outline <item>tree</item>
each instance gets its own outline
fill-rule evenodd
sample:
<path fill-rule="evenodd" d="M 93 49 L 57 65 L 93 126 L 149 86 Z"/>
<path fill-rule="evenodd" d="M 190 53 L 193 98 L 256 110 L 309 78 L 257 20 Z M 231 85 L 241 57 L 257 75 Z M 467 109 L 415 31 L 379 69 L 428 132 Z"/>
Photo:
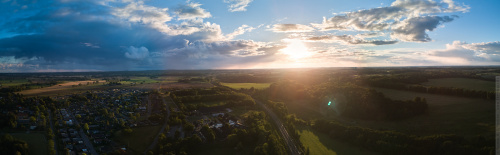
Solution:
<path fill-rule="evenodd" d="M 49 153 L 51 155 L 55 155 L 56 154 L 56 150 L 54 148 L 54 142 L 52 139 L 48 141 L 48 145 Z"/>
<path fill-rule="evenodd" d="M 89 131 L 89 126 L 86 122 L 83 127 L 83 129 L 87 131 L 88 129 Z"/>
<path fill-rule="evenodd" d="M 186 123 L 184 126 L 184 131 L 188 133 L 191 133 L 194 129 L 194 125 L 190 123 Z"/>
<path fill-rule="evenodd" d="M 215 135 L 214 131 L 210 128 L 209 129 L 208 125 L 204 125 L 201 130 L 201 133 L 204 135 L 208 142 L 213 142 L 215 139 Z"/>
<path fill-rule="evenodd" d="M 32 116 L 29 118 L 29 119 L 31 123 L 36 123 L 36 117 Z"/>

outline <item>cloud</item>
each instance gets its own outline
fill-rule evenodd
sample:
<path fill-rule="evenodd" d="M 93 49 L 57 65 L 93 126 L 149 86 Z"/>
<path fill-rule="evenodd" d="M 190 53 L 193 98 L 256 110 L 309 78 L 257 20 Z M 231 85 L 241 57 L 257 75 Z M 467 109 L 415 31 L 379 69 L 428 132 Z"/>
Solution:
<path fill-rule="evenodd" d="M 228 3 L 229 4 L 228 8 L 229 7 L 228 11 L 233 12 L 242 11 L 246 11 L 247 9 L 245 8 L 249 6 L 249 4 L 254 0 L 224 0 L 224 3 Z"/>
<path fill-rule="evenodd" d="M 394 44 L 398 42 L 399 41 L 393 40 L 366 40 L 362 38 L 357 37 L 350 35 L 325 35 L 321 36 L 311 37 L 304 39 L 310 41 L 324 42 L 328 43 L 329 42 L 338 42 L 340 41 L 349 44 L 366 44 L 379 45 L 383 45 Z"/>
<path fill-rule="evenodd" d="M 311 32 L 315 29 L 309 26 L 298 24 L 275 24 L 270 30 L 274 32 L 307 32 Z"/>
<path fill-rule="evenodd" d="M 407 19 L 395 24 L 394 25 L 392 29 L 393 33 L 391 33 L 391 37 L 405 41 L 422 42 L 426 42 L 431 41 L 431 39 L 426 32 L 427 31 L 433 31 L 440 24 L 453 21 L 456 16 L 451 17 L 449 16 L 442 16 L 444 17 L 436 16 L 426 16 L 424 17 L 416 17 Z"/>
<path fill-rule="evenodd" d="M 231 33 L 226 35 L 226 38 L 230 40 L 231 39 L 232 39 L 237 36 L 240 35 L 244 34 L 246 32 L 250 32 L 256 28 L 247 25 L 243 25 L 239 27 Z"/>
<path fill-rule="evenodd" d="M 191 19 L 202 18 L 207 18 L 211 17 L 211 14 L 204 9 L 200 7 L 201 5 L 201 4 L 187 1 L 189 2 L 185 5 L 182 5 L 178 7 L 175 11 L 176 14 L 178 14 L 178 18 L 181 20 Z"/>
<path fill-rule="evenodd" d="M 434 56 L 442 58 L 454 58 L 460 60 L 469 64 L 483 65 L 488 64 L 498 64 L 498 61 L 500 61 L 500 42 L 496 41 L 495 42 L 477 43 L 471 43 L 471 44 L 464 42 L 459 41 L 455 41 L 451 44 L 447 44 L 446 49 L 442 50 L 437 50 L 429 51 L 428 54 L 430 56 Z"/>
<path fill-rule="evenodd" d="M 134 2 L 130 3 L 124 7 L 117 7 L 113 9 L 111 13 L 114 15 L 123 19 L 126 19 L 131 22 L 143 23 L 144 24 L 149 24 L 154 27 L 164 25 L 166 21 L 167 22 L 171 20 L 172 18 L 167 12 L 168 8 L 159 8 L 151 6 L 144 5 L 143 2 Z"/>
<path fill-rule="evenodd" d="M 432 0 L 397 0 L 387 7 L 382 7 L 348 12 L 328 18 L 323 17 L 322 23 L 311 23 L 312 26 L 322 31 L 338 30 L 345 31 L 371 31 L 382 32 L 386 31 L 391 32 L 391 37 L 406 41 L 425 42 L 432 41 L 425 32 L 434 30 L 437 26 L 447 22 L 453 21 L 457 16 L 439 16 L 436 14 L 444 13 L 461 12 L 465 12 L 469 10 L 469 7 L 464 5 L 457 5 L 451 0 L 446 0 L 442 2 L 436 2 Z"/>
<path fill-rule="evenodd" d="M 137 48 L 133 46 L 131 46 L 126 50 L 125 57 L 126 57 L 130 59 L 141 60 L 145 58 L 149 57 L 149 52 L 147 48 L 143 47 Z"/>
<path fill-rule="evenodd" d="M 180 21 L 168 14 L 168 8 L 162 8 L 149 6 L 141 2 L 112 2 L 113 7 L 106 3 L 87 1 L 42 1 L 39 6 L 51 6 L 22 10 L 6 21 L 0 22 L 1 27 L 15 34 L 10 37 L 0 38 L 0 67 L 4 71 L 26 71 L 55 70 L 59 71 L 76 70 L 136 70 L 169 69 L 203 68 L 214 66 L 220 67 L 225 63 L 224 59 L 260 55 L 264 55 L 267 44 L 248 41 L 227 42 L 229 38 L 251 31 L 253 27 L 245 25 L 226 35 L 221 32 L 220 25 L 215 23 L 205 22 L 200 18 Z M 258 58 L 270 59 L 264 56 L 244 59 L 248 61 L 253 60 L 259 63 Z M 219 65 L 211 65 L 211 61 L 217 61 Z M 184 64 L 179 64 L 175 62 L 189 62 Z M 196 49 L 193 44 L 200 44 Z M 231 61 L 227 63 L 239 63 Z"/>
<path fill-rule="evenodd" d="M 500 41 L 496 41 L 494 42 L 479 43 L 475 43 L 467 44 L 463 45 L 464 48 L 477 51 L 483 52 L 489 54 L 500 54 Z"/>

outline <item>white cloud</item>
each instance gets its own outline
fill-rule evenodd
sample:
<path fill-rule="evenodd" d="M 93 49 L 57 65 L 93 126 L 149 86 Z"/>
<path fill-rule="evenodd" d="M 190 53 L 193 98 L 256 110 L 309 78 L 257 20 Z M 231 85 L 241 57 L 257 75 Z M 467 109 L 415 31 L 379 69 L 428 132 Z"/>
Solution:
<path fill-rule="evenodd" d="M 308 41 L 319 42 L 323 42 L 327 43 L 334 42 L 338 42 L 350 44 L 364 44 L 379 45 L 383 45 L 394 44 L 398 42 L 399 41 L 393 40 L 367 40 L 361 37 L 354 36 L 350 35 L 322 35 L 324 36 L 309 37 L 304 39 Z"/>
<path fill-rule="evenodd" d="M 426 32 L 431 31 L 440 25 L 446 22 L 450 22 L 458 16 L 437 16 L 437 14 L 443 13 L 460 12 L 464 12 L 468 11 L 469 7 L 464 5 L 457 5 L 451 0 L 446 0 L 443 2 L 436 2 L 432 0 L 397 0 L 387 7 L 382 7 L 348 12 L 328 18 L 324 17 L 322 23 L 311 23 L 312 26 L 322 31 L 336 30 L 349 31 L 373 31 L 382 32 L 386 31 L 391 32 L 391 37 L 407 41 L 424 42 L 431 41 Z"/>
<path fill-rule="evenodd" d="M 247 25 L 243 25 L 241 26 L 236 29 L 231 33 L 226 35 L 226 37 L 228 40 L 232 39 L 237 36 L 240 35 L 241 35 L 247 32 L 250 32 L 256 28 Z"/>
<path fill-rule="evenodd" d="M 274 24 L 272 28 L 268 29 L 274 32 L 307 32 L 311 32 L 315 29 L 309 26 L 298 24 Z"/>
<path fill-rule="evenodd" d="M 431 41 L 431 39 L 426 32 L 429 31 L 433 31 L 439 25 L 443 23 L 454 21 L 454 17 L 444 16 L 443 17 L 437 16 L 425 16 L 423 17 L 415 17 L 406 19 L 400 22 L 393 25 L 392 30 L 391 37 L 405 41 L 422 42 L 426 42 Z"/>
<path fill-rule="evenodd" d="M 228 11 L 233 12 L 242 11 L 246 11 L 247 9 L 245 8 L 249 6 L 249 4 L 254 0 L 224 0 L 224 2 L 229 4 L 229 6 L 227 7 L 229 7 Z"/>
<path fill-rule="evenodd" d="M 183 20 L 190 19 L 203 18 L 207 18 L 211 17 L 211 14 L 204 9 L 200 7 L 202 5 L 199 3 L 191 2 L 187 1 L 189 2 L 185 5 L 182 5 L 178 7 L 175 11 L 176 14 L 178 14 L 178 19 Z"/>
<path fill-rule="evenodd" d="M 442 50 L 436 50 L 428 52 L 428 55 L 432 57 L 437 60 L 440 58 L 442 58 L 446 60 L 450 59 L 457 60 L 463 64 L 463 62 L 467 62 L 466 64 L 484 65 L 488 65 L 497 64 L 500 60 L 500 42 L 496 41 L 495 42 L 477 43 L 471 43 L 471 44 L 464 42 L 459 41 L 455 41 L 451 44 L 447 44 L 446 49 Z M 454 63 L 449 63 L 452 64 Z"/>

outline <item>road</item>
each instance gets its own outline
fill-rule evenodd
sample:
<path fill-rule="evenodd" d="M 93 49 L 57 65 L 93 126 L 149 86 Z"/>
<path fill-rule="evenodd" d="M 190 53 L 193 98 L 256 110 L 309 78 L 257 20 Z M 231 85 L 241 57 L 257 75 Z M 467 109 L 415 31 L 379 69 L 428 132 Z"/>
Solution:
<path fill-rule="evenodd" d="M 159 135 L 164 132 L 165 129 L 168 124 L 168 119 L 170 115 L 170 111 L 168 107 L 167 110 L 167 114 L 165 118 L 165 121 L 161 129 L 157 135 L 154 140 L 151 144 L 144 152 L 145 155 L 147 152 L 148 151 L 154 149 L 154 148 L 156 145 L 158 141 Z M 168 106 L 166 100 L 165 102 L 165 97 L 162 97 L 163 103 Z M 149 98 L 148 96 L 148 100 L 149 102 Z"/>
<path fill-rule="evenodd" d="M 274 113 L 274 112 L 261 102 L 257 100 L 254 99 L 256 103 L 263 107 L 268 115 L 271 117 L 275 124 L 279 129 L 280 132 L 282 136 L 285 141 L 286 145 L 287 145 L 289 150 L 292 155 L 297 155 L 301 154 L 297 148 L 292 138 L 288 133 L 286 129 L 281 121 Z"/>
<path fill-rule="evenodd" d="M 70 112 L 70 116 L 74 122 L 74 124 L 77 124 L 81 126 L 81 130 L 80 128 L 79 133 L 82 139 L 87 147 L 88 152 L 92 155 L 98 155 L 98 154 L 92 144 L 88 137 L 85 133 L 82 128 L 83 128 L 83 124 L 79 124 L 79 123 L 74 116 L 72 111 L 68 111 L 69 114 Z"/>
<path fill-rule="evenodd" d="M 52 134 L 54 135 L 54 139 L 55 139 L 55 134 L 56 136 L 55 131 L 56 131 L 53 125 L 52 113 L 51 110 L 48 110 L 49 116 L 50 128 L 51 126 Z M 54 150 L 56 151 L 56 155 L 58 155 L 59 150 L 57 149 L 57 145 L 56 140 L 53 140 L 54 142 Z"/>
<path fill-rule="evenodd" d="M 84 133 L 83 129 L 80 129 L 79 133 L 82 138 L 82 139 L 87 147 L 87 148 L 91 155 L 98 155 L 98 154 L 94 148 L 92 144 L 85 133 Z"/>

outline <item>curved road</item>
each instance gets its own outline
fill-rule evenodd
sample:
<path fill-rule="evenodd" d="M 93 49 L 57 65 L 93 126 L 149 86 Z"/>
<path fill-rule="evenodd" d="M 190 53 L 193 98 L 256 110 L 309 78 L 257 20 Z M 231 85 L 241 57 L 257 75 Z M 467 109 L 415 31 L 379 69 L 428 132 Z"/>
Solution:
<path fill-rule="evenodd" d="M 301 154 L 298 150 L 292 138 L 288 133 L 282 122 L 280 120 L 274 113 L 274 112 L 261 102 L 255 99 L 254 100 L 255 102 L 263 107 L 268 115 L 271 116 L 272 119 L 278 128 L 289 149 L 290 153 L 293 155 L 297 155 Z"/>

